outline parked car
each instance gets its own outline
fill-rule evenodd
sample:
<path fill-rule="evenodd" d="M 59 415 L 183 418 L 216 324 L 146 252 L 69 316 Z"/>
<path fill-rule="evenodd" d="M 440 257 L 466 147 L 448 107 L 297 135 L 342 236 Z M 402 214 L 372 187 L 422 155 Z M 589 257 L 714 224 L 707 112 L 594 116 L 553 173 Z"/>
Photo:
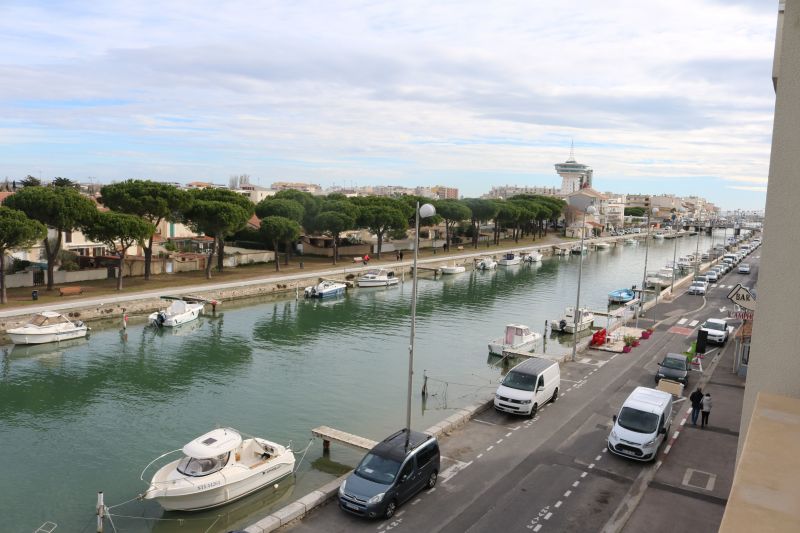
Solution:
<path fill-rule="evenodd" d="M 397 507 L 425 488 L 433 488 L 437 482 L 440 465 L 440 452 L 437 439 L 427 434 L 403 429 L 391 435 L 379 443 L 367 453 L 356 468 L 340 486 L 338 496 L 340 508 L 352 514 L 369 518 L 391 518 L 395 513 Z"/>
<path fill-rule="evenodd" d="M 714 283 L 718 281 L 720 276 L 717 270 L 709 270 L 709 271 L 705 273 L 707 278 L 710 283 Z"/>
<path fill-rule="evenodd" d="M 719 344 L 724 344 L 728 339 L 730 333 L 732 333 L 733 327 L 729 326 L 724 319 L 708 318 L 700 327 L 699 331 L 706 331 L 708 342 Z"/>
<path fill-rule="evenodd" d="M 644 387 L 637 387 L 628 397 L 623 404 L 618 414 L 614 415 L 612 419 L 614 424 L 607 440 L 607 447 L 613 453 L 641 461 L 655 460 L 657 450 L 670 432 L 672 411 L 672 397 L 670 393 Z"/>
<path fill-rule="evenodd" d="M 687 290 L 688 294 L 699 295 L 705 295 L 707 291 L 708 287 L 708 283 L 704 281 L 694 281 Z"/>
<path fill-rule="evenodd" d="M 738 273 L 743 274 L 749 274 L 751 270 L 750 265 L 747 263 L 741 263 L 738 267 Z"/>
<path fill-rule="evenodd" d="M 668 353 L 661 362 L 657 363 L 659 367 L 654 378 L 657 385 L 662 378 L 679 382 L 688 387 L 688 379 L 689 367 L 686 356 L 682 354 L 672 353 Z"/>
<path fill-rule="evenodd" d="M 560 385 L 560 369 L 558 363 L 551 360 L 536 357 L 532 357 L 520 363 L 510 370 L 498 387 L 495 395 L 494 406 L 497 410 L 509 413 L 526 415 L 532 418 L 540 407 L 549 401 L 556 401 Z"/>

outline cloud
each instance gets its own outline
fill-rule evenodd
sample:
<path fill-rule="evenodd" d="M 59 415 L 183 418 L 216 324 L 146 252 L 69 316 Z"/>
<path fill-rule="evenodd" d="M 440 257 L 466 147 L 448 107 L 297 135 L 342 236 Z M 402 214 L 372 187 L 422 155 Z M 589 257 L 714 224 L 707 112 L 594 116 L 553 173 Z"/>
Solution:
<path fill-rule="evenodd" d="M 767 192 L 767 186 L 727 186 L 727 188 L 737 190 L 757 192 Z"/>

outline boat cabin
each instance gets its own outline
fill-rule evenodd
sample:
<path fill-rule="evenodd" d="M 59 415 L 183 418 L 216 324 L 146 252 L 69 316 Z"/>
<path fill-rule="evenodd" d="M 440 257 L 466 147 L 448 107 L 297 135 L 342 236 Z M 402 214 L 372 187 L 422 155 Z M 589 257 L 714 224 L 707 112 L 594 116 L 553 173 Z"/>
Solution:
<path fill-rule="evenodd" d="M 508 345 L 516 345 L 524 341 L 531 335 L 531 331 L 527 326 L 515 324 L 507 324 L 505 330 L 504 343 Z"/>
<path fill-rule="evenodd" d="M 236 432 L 228 428 L 220 428 L 211 431 L 197 438 L 185 445 L 182 449 L 185 456 L 178 464 L 177 469 L 180 473 L 188 476 L 197 477 L 205 476 L 218 471 L 228 464 L 232 452 L 242 445 L 242 437 Z"/>
<path fill-rule="evenodd" d="M 45 327 L 63 324 L 71 324 L 71 322 L 65 317 L 62 314 L 48 311 L 43 312 L 35 315 L 29 320 L 28 325 L 39 327 Z"/>

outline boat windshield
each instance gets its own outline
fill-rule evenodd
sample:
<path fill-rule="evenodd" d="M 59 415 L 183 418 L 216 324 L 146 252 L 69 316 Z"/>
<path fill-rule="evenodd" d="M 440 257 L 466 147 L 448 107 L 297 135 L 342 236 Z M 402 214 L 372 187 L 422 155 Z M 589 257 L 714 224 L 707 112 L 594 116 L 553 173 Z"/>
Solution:
<path fill-rule="evenodd" d="M 355 471 L 355 474 L 367 480 L 386 485 L 393 484 L 401 465 L 398 461 L 372 453 L 368 453 L 363 459 Z"/>
<path fill-rule="evenodd" d="M 659 418 L 656 414 L 642 411 L 628 407 L 623 407 L 617 420 L 617 424 L 626 429 L 639 433 L 651 434 L 656 431 Z"/>
<path fill-rule="evenodd" d="M 535 387 L 537 379 L 536 375 L 512 371 L 506 375 L 501 384 L 507 387 L 525 391 L 533 391 Z"/>
<path fill-rule="evenodd" d="M 200 459 L 188 457 L 181 459 L 177 467 L 178 472 L 185 475 L 195 477 L 200 477 L 208 475 L 218 471 L 227 463 L 230 452 L 211 458 L 206 458 Z"/>
<path fill-rule="evenodd" d="M 62 322 L 67 322 L 67 320 L 61 315 L 53 317 L 49 317 L 42 314 L 38 314 L 30 319 L 29 324 L 40 327 L 56 325 Z"/>

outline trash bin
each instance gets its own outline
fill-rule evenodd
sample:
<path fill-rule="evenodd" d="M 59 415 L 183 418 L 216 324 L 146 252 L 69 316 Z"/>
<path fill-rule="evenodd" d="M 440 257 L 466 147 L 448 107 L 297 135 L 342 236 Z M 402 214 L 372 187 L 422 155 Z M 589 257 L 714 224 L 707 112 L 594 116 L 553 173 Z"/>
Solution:
<path fill-rule="evenodd" d="M 31 296 L 32 294 L 32 300 L 36 301 L 37 299 L 38 301 L 38 290 L 32 290 Z"/>

